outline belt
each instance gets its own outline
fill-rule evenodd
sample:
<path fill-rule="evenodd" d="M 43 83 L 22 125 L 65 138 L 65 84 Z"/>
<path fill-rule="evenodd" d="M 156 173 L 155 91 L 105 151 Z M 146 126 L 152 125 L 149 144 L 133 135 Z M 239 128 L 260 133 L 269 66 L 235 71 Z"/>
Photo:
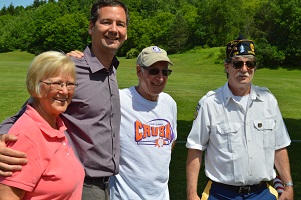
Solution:
<path fill-rule="evenodd" d="M 100 184 L 104 184 L 108 182 L 110 178 L 109 176 L 105 177 L 85 177 L 84 182 L 90 184 L 96 184 L 94 185 Z"/>
<path fill-rule="evenodd" d="M 212 181 L 212 183 L 229 190 L 231 190 L 240 194 L 244 194 L 243 195 L 252 193 L 258 191 L 259 189 L 263 189 L 267 186 L 265 181 L 263 181 L 258 184 L 254 185 L 238 186 L 234 186 L 220 183 Z"/>

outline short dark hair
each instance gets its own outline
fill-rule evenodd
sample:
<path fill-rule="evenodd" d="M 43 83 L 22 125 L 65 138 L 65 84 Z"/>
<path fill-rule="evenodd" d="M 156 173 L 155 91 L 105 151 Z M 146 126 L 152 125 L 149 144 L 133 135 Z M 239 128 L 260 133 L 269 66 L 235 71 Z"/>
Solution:
<path fill-rule="evenodd" d="M 103 7 L 113 6 L 113 7 L 117 6 L 121 6 L 124 10 L 126 15 L 126 24 L 128 27 L 129 21 L 129 13 L 128 9 L 124 3 L 119 0 L 97 0 L 92 6 L 90 14 L 90 23 L 91 21 L 94 25 L 95 24 L 98 18 L 99 14 L 99 9 Z"/>

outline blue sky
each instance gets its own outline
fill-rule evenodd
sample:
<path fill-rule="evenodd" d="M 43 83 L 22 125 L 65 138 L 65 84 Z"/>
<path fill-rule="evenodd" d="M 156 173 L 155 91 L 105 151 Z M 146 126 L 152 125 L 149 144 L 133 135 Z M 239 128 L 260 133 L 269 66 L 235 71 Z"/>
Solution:
<path fill-rule="evenodd" d="M 7 7 L 12 3 L 14 7 L 18 6 L 22 6 L 21 5 L 25 7 L 30 5 L 35 1 L 33 0 L 0 0 L 0 9 L 4 7 L 5 6 Z"/>

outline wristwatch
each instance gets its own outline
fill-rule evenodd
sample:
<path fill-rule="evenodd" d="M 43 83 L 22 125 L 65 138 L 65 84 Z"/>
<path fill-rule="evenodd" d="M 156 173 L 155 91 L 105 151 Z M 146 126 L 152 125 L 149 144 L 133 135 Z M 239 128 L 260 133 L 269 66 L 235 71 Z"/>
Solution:
<path fill-rule="evenodd" d="M 291 181 L 283 184 L 285 185 L 283 186 L 287 187 L 292 186 L 293 188 L 293 182 Z"/>

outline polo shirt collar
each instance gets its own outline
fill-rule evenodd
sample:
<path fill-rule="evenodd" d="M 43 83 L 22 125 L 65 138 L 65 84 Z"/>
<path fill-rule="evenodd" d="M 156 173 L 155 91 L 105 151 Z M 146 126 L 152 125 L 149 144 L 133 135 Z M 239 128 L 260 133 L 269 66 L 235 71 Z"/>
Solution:
<path fill-rule="evenodd" d="M 67 130 L 67 129 L 60 117 L 57 118 L 57 122 L 58 130 L 53 129 L 40 115 L 36 110 L 29 105 L 27 105 L 27 108 L 25 112 L 28 116 L 34 120 L 42 132 L 52 138 L 56 138 L 54 137 L 60 138 L 64 138 L 65 136 L 64 131 Z"/>

